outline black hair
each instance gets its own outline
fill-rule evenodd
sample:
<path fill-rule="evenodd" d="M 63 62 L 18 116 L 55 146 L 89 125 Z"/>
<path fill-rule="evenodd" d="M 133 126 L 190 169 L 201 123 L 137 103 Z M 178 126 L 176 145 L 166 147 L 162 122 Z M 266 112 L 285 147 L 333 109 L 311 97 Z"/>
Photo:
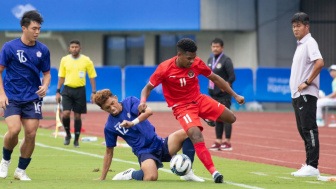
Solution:
<path fill-rule="evenodd" d="M 75 44 L 74 43 L 79 45 L 80 47 L 80 41 L 76 39 L 73 39 L 75 40 L 71 40 L 69 43 L 69 47 L 71 44 Z"/>
<path fill-rule="evenodd" d="M 180 40 L 177 43 L 177 51 L 181 53 L 189 52 L 193 52 L 192 53 L 197 51 L 197 47 L 196 43 L 192 40 L 188 38 L 184 38 Z"/>
<path fill-rule="evenodd" d="M 25 12 L 23 16 L 22 17 L 20 22 L 21 26 L 25 26 L 27 29 L 31 22 L 32 21 L 34 21 L 40 24 L 42 24 L 44 22 L 43 17 L 39 14 L 37 10 L 31 10 L 33 11 L 29 11 Z"/>
<path fill-rule="evenodd" d="M 223 40 L 219 38 L 214 38 L 216 39 L 212 40 L 211 45 L 214 44 L 218 44 L 219 43 L 222 48 L 224 45 L 224 44 Z"/>
<path fill-rule="evenodd" d="M 292 25 L 294 23 L 301 22 L 305 25 L 309 25 L 309 17 L 306 13 L 302 12 L 299 12 L 295 14 L 294 15 L 291 20 Z"/>

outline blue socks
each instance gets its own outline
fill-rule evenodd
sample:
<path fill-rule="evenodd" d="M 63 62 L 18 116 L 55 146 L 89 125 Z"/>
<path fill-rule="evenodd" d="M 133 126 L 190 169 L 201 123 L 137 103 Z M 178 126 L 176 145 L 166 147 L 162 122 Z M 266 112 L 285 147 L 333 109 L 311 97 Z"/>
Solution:
<path fill-rule="evenodd" d="M 133 179 L 137 180 L 141 181 L 139 180 L 143 180 L 143 178 L 144 174 L 142 170 L 141 169 L 137 171 L 133 171 L 132 176 Z"/>
<path fill-rule="evenodd" d="M 11 159 L 11 155 L 13 151 L 14 150 L 11 151 L 4 148 L 6 147 L 3 147 L 3 159 L 7 161 L 9 161 Z"/>
<path fill-rule="evenodd" d="M 195 151 L 195 150 L 194 146 L 192 142 L 188 137 L 183 143 L 182 150 L 183 154 L 187 155 L 190 159 L 193 164 L 194 159 Z"/>
<path fill-rule="evenodd" d="M 19 159 L 18 168 L 23 169 L 21 170 L 25 170 L 29 164 L 31 160 L 31 158 L 24 158 L 20 157 Z M 11 151 L 4 148 L 6 147 L 3 147 L 3 159 L 7 161 L 9 161 L 11 159 L 11 155 L 13 151 Z"/>
<path fill-rule="evenodd" d="M 31 158 L 24 158 L 20 157 L 19 160 L 18 168 L 23 169 L 21 170 L 25 170 L 29 164 L 31 160 Z"/>

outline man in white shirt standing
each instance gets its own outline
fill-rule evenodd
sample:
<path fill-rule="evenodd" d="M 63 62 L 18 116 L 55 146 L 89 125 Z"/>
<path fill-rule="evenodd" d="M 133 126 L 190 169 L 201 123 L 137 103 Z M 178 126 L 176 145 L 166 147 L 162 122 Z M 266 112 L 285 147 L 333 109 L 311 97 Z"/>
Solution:
<path fill-rule="evenodd" d="M 306 153 L 306 162 L 298 171 L 290 173 L 294 176 L 301 177 L 314 177 L 320 174 L 318 169 L 317 169 L 319 157 L 319 147 L 318 128 L 316 122 L 316 111 L 319 88 L 319 74 L 324 65 L 324 63 L 316 41 L 309 32 L 309 17 L 306 13 L 300 12 L 293 15 L 291 22 L 294 35 L 297 39 L 297 47 L 293 59 L 291 71 L 290 82 L 291 95 L 292 99 L 292 104 L 294 108 L 298 131 L 299 131 L 300 135 L 304 141 Z"/>

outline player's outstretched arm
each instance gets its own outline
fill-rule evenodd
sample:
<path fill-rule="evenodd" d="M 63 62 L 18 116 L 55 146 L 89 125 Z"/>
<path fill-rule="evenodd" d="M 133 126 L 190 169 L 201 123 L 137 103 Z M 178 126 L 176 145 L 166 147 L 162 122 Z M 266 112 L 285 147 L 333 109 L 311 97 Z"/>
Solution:
<path fill-rule="evenodd" d="M 141 93 L 140 105 L 139 103 L 138 109 L 140 113 L 144 113 L 147 107 L 146 102 L 146 101 L 149 96 L 151 92 L 154 88 L 149 82 L 143 89 Z"/>
<path fill-rule="evenodd" d="M 140 114 L 137 118 L 132 121 L 129 121 L 125 120 L 119 125 L 122 127 L 130 128 L 131 127 L 137 124 L 138 123 L 143 121 L 147 119 L 154 113 L 152 111 L 148 106 L 145 110 L 145 112 Z"/>
<path fill-rule="evenodd" d="M 112 161 L 114 148 L 112 147 L 113 148 L 106 147 L 106 151 L 104 157 L 103 167 L 101 177 L 96 179 L 92 179 L 95 180 L 105 180 Z"/>
<path fill-rule="evenodd" d="M 222 78 L 216 74 L 214 73 L 213 73 L 207 78 L 209 79 L 213 82 L 214 82 L 216 86 L 218 86 L 221 90 L 226 92 L 228 93 L 235 98 L 237 102 L 241 105 L 245 103 L 244 97 L 239 95 L 235 93 L 227 82 Z"/>

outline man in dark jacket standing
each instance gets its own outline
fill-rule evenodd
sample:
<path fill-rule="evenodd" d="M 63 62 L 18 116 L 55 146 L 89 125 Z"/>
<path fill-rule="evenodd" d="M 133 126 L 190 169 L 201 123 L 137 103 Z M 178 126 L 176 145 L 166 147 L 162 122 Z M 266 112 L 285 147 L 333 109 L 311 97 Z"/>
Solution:
<path fill-rule="evenodd" d="M 235 74 L 232 62 L 230 58 L 223 53 L 224 47 L 224 43 L 220 38 L 215 38 L 211 43 L 211 50 L 213 54 L 208 60 L 207 64 L 210 69 L 216 74 L 223 78 L 232 88 L 232 85 L 235 80 Z M 215 143 L 210 147 L 210 150 L 222 150 L 231 151 L 232 149 L 231 142 L 230 142 L 232 130 L 232 124 L 220 122 L 221 121 L 216 121 L 215 123 L 216 139 Z M 231 103 L 231 95 L 226 92 L 221 91 L 213 82 L 209 81 L 208 91 L 211 97 L 216 100 L 222 104 L 227 108 L 230 109 Z M 222 140 L 224 130 L 225 128 L 225 141 Z M 208 121 L 209 126 L 210 125 Z"/>

